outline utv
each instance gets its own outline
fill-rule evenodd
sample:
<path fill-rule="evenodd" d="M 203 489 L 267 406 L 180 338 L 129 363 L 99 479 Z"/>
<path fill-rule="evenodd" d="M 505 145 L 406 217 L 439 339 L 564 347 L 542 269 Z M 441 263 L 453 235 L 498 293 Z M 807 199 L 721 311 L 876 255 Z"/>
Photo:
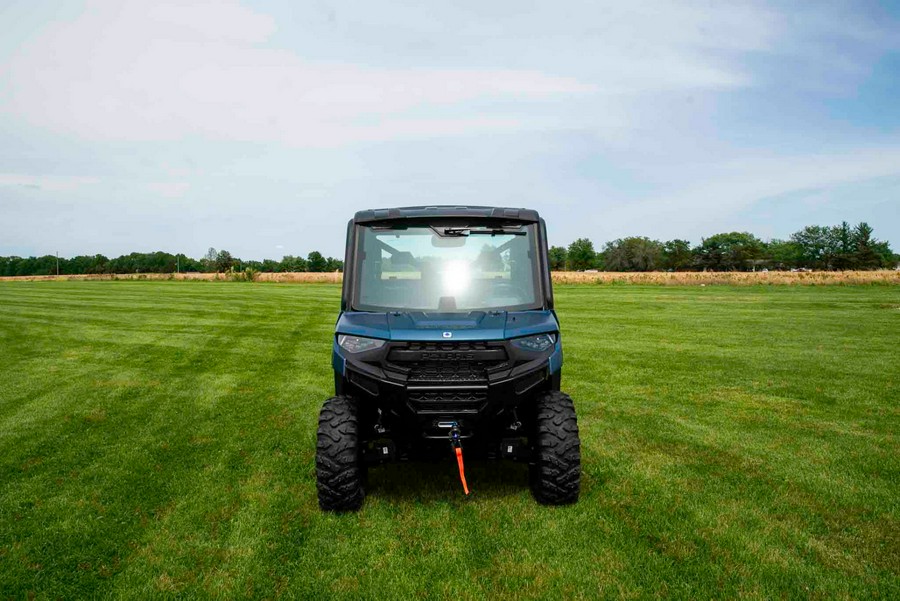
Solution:
<path fill-rule="evenodd" d="M 559 325 L 553 305 L 545 223 L 534 210 L 502 208 L 430 206 L 359 211 L 348 225 L 341 307 L 333 344 L 335 396 L 325 401 L 319 417 L 316 460 L 318 499 L 322 510 L 347 511 L 359 509 L 364 500 L 368 467 L 385 462 L 455 454 L 466 495 L 462 448 L 478 456 L 528 462 L 532 493 L 538 502 L 555 505 L 577 502 L 580 485 L 580 444 L 574 404 L 560 389 L 562 353 Z"/>

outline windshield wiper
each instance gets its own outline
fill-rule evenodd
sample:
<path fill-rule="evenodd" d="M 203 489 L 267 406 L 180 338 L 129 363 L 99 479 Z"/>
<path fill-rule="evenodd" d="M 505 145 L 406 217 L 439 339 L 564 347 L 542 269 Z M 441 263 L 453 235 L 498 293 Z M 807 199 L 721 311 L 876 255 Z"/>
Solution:
<path fill-rule="evenodd" d="M 525 231 L 518 229 L 491 228 L 483 229 L 479 229 L 456 227 L 448 227 L 446 228 L 433 228 L 439 235 L 447 237 L 465 237 L 471 235 L 509 235 L 522 236 L 527 235 Z"/>
<path fill-rule="evenodd" d="M 515 230 L 499 228 L 489 229 L 471 230 L 469 234 L 478 235 L 507 235 L 522 236 L 526 235 L 526 232 L 518 229 Z"/>

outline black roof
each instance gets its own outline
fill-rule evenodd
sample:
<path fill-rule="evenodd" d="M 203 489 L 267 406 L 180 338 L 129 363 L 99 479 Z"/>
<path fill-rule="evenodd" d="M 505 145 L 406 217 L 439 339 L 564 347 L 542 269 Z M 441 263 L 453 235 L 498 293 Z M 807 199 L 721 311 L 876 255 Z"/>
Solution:
<path fill-rule="evenodd" d="M 520 208 L 445 205 L 443 206 L 419 206 L 363 210 L 356 213 L 354 217 L 354 223 L 376 222 L 393 220 L 414 219 L 451 218 L 488 218 L 521 221 L 526 222 L 539 222 L 539 215 L 535 210 Z"/>

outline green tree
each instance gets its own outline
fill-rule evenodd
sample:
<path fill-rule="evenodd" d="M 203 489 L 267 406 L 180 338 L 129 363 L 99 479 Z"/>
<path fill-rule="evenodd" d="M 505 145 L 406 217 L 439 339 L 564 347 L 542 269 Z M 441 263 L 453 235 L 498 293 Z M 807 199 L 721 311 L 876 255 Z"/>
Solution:
<path fill-rule="evenodd" d="M 326 271 L 327 265 L 327 261 L 319 251 L 311 251 L 307 257 L 308 271 L 313 272 L 322 272 Z"/>
<path fill-rule="evenodd" d="M 261 271 L 268 272 L 277 272 L 282 271 L 281 264 L 277 261 L 270 259 L 264 259 L 262 263 Z"/>
<path fill-rule="evenodd" d="M 178 261 L 178 269 L 182 272 L 201 272 L 204 270 L 204 266 L 201 261 L 191 258 L 180 252 L 176 257 Z"/>
<path fill-rule="evenodd" d="M 604 246 L 603 259 L 605 269 L 612 271 L 651 271 L 661 268 L 663 256 L 663 247 L 660 242 L 644 237 L 627 237 L 609 242 Z"/>
<path fill-rule="evenodd" d="M 854 258 L 854 262 L 857 268 L 862 269 L 877 269 L 883 265 L 882 256 L 874 250 L 878 242 L 873 236 L 873 228 L 865 222 L 861 222 L 853 229 L 852 236 L 852 242 L 855 247 Z"/>
<path fill-rule="evenodd" d="M 282 258 L 280 271 L 289 272 L 304 272 L 308 270 L 308 265 L 307 260 L 302 257 L 299 257 L 291 255 L 287 255 Z"/>
<path fill-rule="evenodd" d="M 776 269 L 788 269 L 800 266 L 802 254 L 802 249 L 795 241 L 787 240 L 773 239 L 765 245 L 764 255 L 772 267 Z"/>
<path fill-rule="evenodd" d="M 216 262 L 217 254 L 216 248 L 210 247 L 207 252 L 201 260 L 201 264 L 203 265 L 203 271 L 208 272 L 212 272 L 216 270 Z"/>
<path fill-rule="evenodd" d="M 694 257 L 689 240 L 675 239 L 664 243 L 662 247 L 662 267 L 667 270 L 676 271 L 683 271 L 690 270 L 694 263 Z"/>
<path fill-rule="evenodd" d="M 569 270 L 581 271 L 595 267 L 597 263 L 597 254 L 594 249 L 593 243 L 588 238 L 579 238 L 570 244 L 567 253 Z"/>
<path fill-rule="evenodd" d="M 833 228 L 831 238 L 834 250 L 831 267 L 839 270 L 854 269 L 857 259 L 854 246 L 854 231 L 848 223 L 844 220 L 840 225 Z"/>
<path fill-rule="evenodd" d="M 876 255 L 880 256 L 880 267 L 896 267 L 900 262 L 900 255 L 895 254 L 887 241 L 876 241 L 871 246 Z"/>
<path fill-rule="evenodd" d="M 231 270 L 236 265 L 237 261 L 227 250 L 221 250 L 216 254 L 215 263 L 215 269 L 219 272 L 225 272 Z"/>
<path fill-rule="evenodd" d="M 60 273 L 71 274 L 95 274 L 106 273 L 109 261 L 104 255 L 96 255 L 90 256 L 86 255 L 82 255 L 67 259 L 60 258 Z"/>
<path fill-rule="evenodd" d="M 832 269 L 835 258 L 840 251 L 840 244 L 833 228 L 825 226 L 806 226 L 791 236 L 791 240 L 797 245 L 800 251 L 799 260 L 799 266 L 818 269 Z"/>
<path fill-rule="evenodd" d="M 555 246 L 549 248 L 548 254 L 550 265 L 550 269 L 554 271 L 561 271 L 566 269 L 567 257 L 567 251 L 565 247 Z"/>
<path fill-rule="evenodd" d="M 705 269 L 717 271 L 732 271 L 747 270 L 753 266 L 755 261 L 762 258 L 764 245 L 760 239 L 747 232 L 731 232 L 718 234 L 702 240 L 701 244 L 695 250 L 699 266 Z"/>

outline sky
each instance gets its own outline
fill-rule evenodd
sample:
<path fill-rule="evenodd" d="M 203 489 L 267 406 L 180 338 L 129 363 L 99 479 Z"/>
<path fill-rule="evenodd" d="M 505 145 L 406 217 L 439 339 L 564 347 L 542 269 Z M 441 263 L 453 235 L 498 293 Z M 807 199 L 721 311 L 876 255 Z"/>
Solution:
<path fill-rule="evenodd" d="M 342 257 L 346 223 L 357 209 L 414 205 L 493 205 L 535 208 L 545 217 L 553 246 L 588 236 L 596 245 L 629 235 L 693 241 L 722 231 L 751 231 L 764 239 L 785 238 L 805 225 L 868 221 L 878 237 L 900 251 L 900 2 L 756 2 L 558 1 L 351 2 L 270 0 L 191 2 L 6 0 L 0 4 L 0 255 L 117 254 L 162 250 L 200 257 L 212 246 L 249 260 L 306 254 L 312 250 Z"/>

